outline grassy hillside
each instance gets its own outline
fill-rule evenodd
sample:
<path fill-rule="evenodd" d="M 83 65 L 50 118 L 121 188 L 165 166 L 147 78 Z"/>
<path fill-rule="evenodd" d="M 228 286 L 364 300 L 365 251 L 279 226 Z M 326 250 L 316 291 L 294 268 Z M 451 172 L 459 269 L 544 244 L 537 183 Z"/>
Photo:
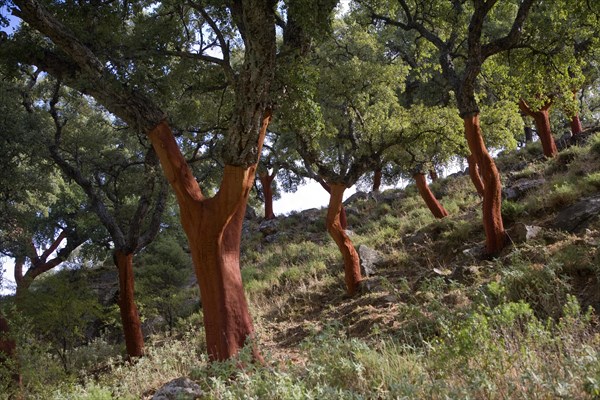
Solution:
<path fill-rule="evenodd" d="M 451 215 L 443 220 L 434 220 L 413 187 L 374 195 L 358 195 L 346 205 L 351 236 L 356 247 L 363 245 L 380 252 L 374 274 L 365 281 L 360 295 L 349 299 L 345 294 L 341 256 L 325 230 L 325 210 L 311 210 L 278 219 L 272 226 L 260 226 L 260 221 L 245 221 L 242 254 L 243 276 L 266 366 L 252 364 L 247 353 L 230 362 L 208 364 L 204 353 L 200 311 L 172 321 L 148 339 L 148 356 L 131 366 L 120 361 L 119 350 L 105 335 L 73 351 L 71 373 L 61 372 L 58 359 L 32 344 L 28 347 L 25 376 L 31 398 L 85 399 L 148 398 L 166 381 L 186 375 L 201 386 L 207 399 L 285 399 L 488 398 L 497 399 L 600 398 L 600 333 L 596 314 L 600 311 L 600 222 L 593 207 L 600 194 L 600 137 L 591 137 L 587 144 L 564 149 L 556 159 L 545 160 L 537 143 L 498 158 L 507 199 L 503 204 L 503 215 L 513 243 L 494 259 L 483 255 L 484 237 L 481 221 L 481 202 L 466 175 L 438 180 L 431 188 Z M 592 214 L 575 224 L 582 198 Z M 188 294 L 196 290 L 181 277 L 171 279 Z M 173 285 L 169 294 L 182 292 Z"/>

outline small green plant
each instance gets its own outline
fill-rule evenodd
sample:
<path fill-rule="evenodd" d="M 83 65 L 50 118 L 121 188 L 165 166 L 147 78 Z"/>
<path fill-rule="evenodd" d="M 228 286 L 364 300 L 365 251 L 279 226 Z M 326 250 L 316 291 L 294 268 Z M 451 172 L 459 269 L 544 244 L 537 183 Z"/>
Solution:
<path fill-rule="evenodd" d="M 520 202 L 516 202 L 508 200 L 502 201 L 502 216 L 506 224 L 513 223 L 521 219 L 522 216 L 526 214 L 526 204 Z"/>
<path fill-rule="evenodd" d="M 546 201 L 546 206 L 551 209 L 557 209 L 571 204 L 581 196 L 580 188 L 576 184 L 569 182 L 565 181 L 563 182 L 557 183 L 552 187 L 552 191 L 548 195 Z"/>

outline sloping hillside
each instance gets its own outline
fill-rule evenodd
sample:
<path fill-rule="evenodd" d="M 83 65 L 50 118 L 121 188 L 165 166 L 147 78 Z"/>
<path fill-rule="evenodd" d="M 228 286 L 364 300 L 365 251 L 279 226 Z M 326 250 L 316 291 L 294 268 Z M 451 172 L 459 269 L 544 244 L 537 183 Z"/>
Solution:
<path fill-rule="evenodd" d="M 41 398 L 149 398 L 163 383 L 180 376 L 191 377 L 206 398 L 304 399 L 375 398 L 591 398 L 600 397 L 600 338 L 596 315 L 600 310 L 600 137 L 591 136 L 588 143 L 564 149 L 556 159 L 544 159 L 538 144 L 498 157 L 504 182 L 503 213 L 512 244 L 494 259 L 484 255 L 484 237 L 481 222 L 481 202 L 465 173 L 436 181 L 431 188 L 451 215 L 438 221 L 428 212 L 414 187 L 375 194 L 358 193 L 345 203 L 351 237 L 363 259 L 372 261 L 360 295 L 350 298 L 345 295 L 341 255 L 325 230 L 325 210 L 309 210 L 272 221 L 246 220 L 243 232 L 242 271 L 258 334 L 258 344 L 266 358 L 265 366 L 250 363 L 248 353 L 233 362 L 208 365 L 204 355 L 200 314 L 177 320 L 170 330 L 150 336 L 148 356 L 133 365 L 122 364 L 117 358 L 99 357 L 78 374 L 78 380 L 58 382 L 38 390 Z M 100 340 L 86 351 L 100 353 L 110 345 Z"/>

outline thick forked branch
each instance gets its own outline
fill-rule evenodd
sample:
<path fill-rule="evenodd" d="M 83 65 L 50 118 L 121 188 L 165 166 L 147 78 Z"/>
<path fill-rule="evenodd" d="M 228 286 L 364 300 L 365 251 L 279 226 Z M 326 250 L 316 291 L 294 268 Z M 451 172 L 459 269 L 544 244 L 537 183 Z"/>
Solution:
<path fill-rule="evenodd" d="M 415 20 L 410 11 L 408 4 L 403 0 L 398 0 L 403 10 L 407 22 L 402 22 L 371 11 L 371 18 L 384 22 L 385 24 L 398 27 L 406 31 L 415 30 L 440 50 L 446 48 L 447 44 L 437 35 L 420 23 Z"/>
<path fill-rule="evenodd" d="M 20 257 L 15 260 L 15 270 L 14 274 L 18 291 L 27 289 L 36 277 L 54 268 L 66 260 L 71 253 L 80 245 L 85 241 L 73 230 L 62 230 L 60 234 L 44 252 L 41 256 L 30 258 L 30 267 L 23 275 L 23 267 L 25 263 L 25 257 Z M 58 247 L 62 243 L 64 239 L 68 239 L 66 245 L 58 251 L 55 257 L 49 260 L 48 258 Z"/>
<path fill-rule="evenodd" d="M 511 29 L 508 34 L 501 38 L 492 41 L 484 45 L 481 50 L 481 55 L 484 60 L 491 56 L 516 46 L 522 34 L 522 28 L 525 21 L 533 4 L 533 0 L 523 0 L 520 5 Z"/>
<path fill-rule="evenodd" d="M 86 46 L 69 30 L 59 21 L 55 18 L 40 4 L 34 0 L 15 0 L 14 2 L 19 8 L 13 10 L 13 14 L 22 19 L 42 33 L 52 39 L 53 42 L 70 56 L 80 67 L 85 74 L 98 79 L 102 78 L 104 67 L 102 63 L 87 46 Z"/>
<path fill-rule="evenodd" d="M 67 53 L 67 57 L 45 49 L 30 48 L 23 56 L 28 63 L 35 65 L 83 93 L 90 94 L 110 111 L 135 129 L 148 134 L 158 155 L 169 182 L 174 185 L 175 192 L 187 199 L 198 200 L 202 198 L 201 192 L 165 120 L 165 114 L 153 101 L 139 92 L 126 87 L 107 71 L 95 72 L 99 64 L 98 58 L 48 12 L 34 0 L 16 0 L 15 4 L 21 8 L 16 12 L 25 21 L 45 34 Z"/>
<path fill-rule="evenodd" d="M 110 111 L 136 129 L 147 133 L 166 117 L 164 112 L 149 99 L 133 89 L 127 88 L 112 75 L 94 53 L 83 43 L 64 25 L 35 0 L 14 0 L 19 9 L 14 9 L 13 13 L 53 41 L 68 56 L 68 60 L 48 50 L 30 49 L 30 53 L 25 55 L 27 61 L 45 70 L 81 92 L 92 95 Z"/>
<path fill-rule="evenodd" d="M 39 259 L 43 262 L 45 262 L 50 255 L 56 250 L 62 241 L 66 238 L 67 238 L 67 232 L 64 230 L 62 230 L 58 237 L 54 240 L 51 244 L 39 257 Z"/>

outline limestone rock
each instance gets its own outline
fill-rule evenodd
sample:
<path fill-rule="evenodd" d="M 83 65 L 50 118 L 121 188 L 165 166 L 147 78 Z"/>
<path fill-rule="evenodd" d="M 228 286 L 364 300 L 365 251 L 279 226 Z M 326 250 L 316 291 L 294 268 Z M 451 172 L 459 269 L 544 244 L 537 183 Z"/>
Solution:
<path fill-rule="evenodd" d="M 553 228 L 573 233 L 577 233 L 582 232 L 597 218 L 600 211 L 600 195 L 585 198 L 565 208 L 558 213 L 552 224 Z"/>
<path fill-rule="evenodd" d="M 365 192 L 359 191 L 357 191 L 349 197 L 343 202 L 344 205 L 348 205 L 353 203 L 357 201 L 358 200 L 364 200 L 368 198 L 369 194 Z"/>
<path fill-rule="evenodd" d="M 535 238 L 541 233 L 542 228 L 538 226 L 527 225 L 523 223 L 517 223 L 507 232 L 511 240 L 515 243 L 521 243 L 526 242 Z"/>
<path fill-rule="evenodd" d="M 283 235 L 283 233 L 281 232 L 276 232 L 276 233 L 265 236 L 264 239 L 267 243 L 274 243 L 280 240 L 280 239 Z"/>
<path fill-rule="evenodd" d="M 278 227 L 279 223 L 277 219 L 274 219 L 270 220 L 264 220 L 260 223 L 259 227 L 259 231 L 266 237 L 267 236 L 272 235 L 278 232 Z"/>
<path fill-rule="evenodd" d="M 521 179 L 515 182 L 510 186 L 502 190 L 504 199 L 509 200 L 515 200 L 520 198 L 524 196 L 527 192 L 540 186 L 545 183 L 545 178 L 541 178 L 537 179 Z"/>
<path fill-rule="evenodd" d="M 191 400 L 200 398 L 203 394 L 203 392 L 200 386 L 188 378 L 183 377 L 172 380 L 164 385 L 156 392 L 152 398 L 152 400 Z"/>
<path fill-rule="evenodd" d="M 360 245 L 358 251 L 360 259 L 361 267 L 361 273 L 368 277 L 374 275 L 376 271 L 376 267 L 380 265 L 383 261 L 383 257 L 380 252 L 369 247 L 365 245 Z"/>
<path fill-rule="evenodd" d="M 571 132 L 567 131 L 562 135 L 560 139 L 556 140 L 556 145 L 558 150 L 560 151 L 570 146 L 571 144 L 571 140 L 573 136 Z"/>
<path fill-rule="evenodd" d="M 325 218 L 324 213 L 323 211 L 316 208 L 312 208 L 303 211 L 299 214 L 303 219 L 310 223 L 314 223 L 324 219 Z"/>
<path fill-rule="evenodd" d="M 386 204 L 390 204 L 397 200 L 402 198 L 404 196 L 404 192 L 403 191 L 393 190 L 386 190 L 386 191 L 378 193 L 373 193 L 373 198 L 378 202 L 384 203 Z"/>

